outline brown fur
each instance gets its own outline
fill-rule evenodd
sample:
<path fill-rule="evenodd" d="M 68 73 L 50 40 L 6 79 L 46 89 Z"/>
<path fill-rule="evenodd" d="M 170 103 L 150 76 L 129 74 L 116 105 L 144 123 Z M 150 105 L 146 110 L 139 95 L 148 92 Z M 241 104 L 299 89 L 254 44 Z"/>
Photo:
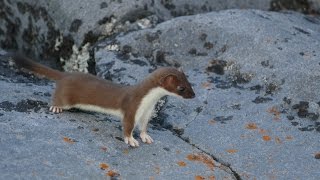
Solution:
<path fill-rule="evenodd" d="M 161 87 L 172 93 L 174 93 L 185 98 L 194 98 L 194 93 L 190 84 L 183 73 L 175 68 L 167 67 L 157 69 L 141 82 L 135 85 L 127 86 L 116 84 L 89 74 L 79 73 L 66 73 L 55 70 L 39 64 L 21 56 L 16 56 L 12 58 L 18 66 L 29 70 L 37 74 L 43 75 L 51 79 L 56 81 L 56 89 L 53 96 L 53 106 L 62 108 L 67 107 L 72 107 L 77 104 L 95 105 L 102 108 L 111 109 L 119 109 L 124 113 L 123 121 L 124 136 L 127 137 L 132 136 L 132 132 L 134 128 L 135 116 L 137 110 L 143 97 L 152 89 L 157 87 Z M 182 92 L 176 89 L 179 86 L 184 87 L 185 91 Z"/>

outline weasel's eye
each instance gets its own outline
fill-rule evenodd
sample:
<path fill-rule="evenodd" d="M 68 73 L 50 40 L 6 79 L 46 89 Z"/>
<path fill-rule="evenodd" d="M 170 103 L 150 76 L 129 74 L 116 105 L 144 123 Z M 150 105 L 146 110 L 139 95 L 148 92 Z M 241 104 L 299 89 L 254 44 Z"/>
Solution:
<path fill-rule="evenodd" d="M 178 85 L 177 90 L 180 92 L 184 92 L 185 91 L 185 87 L 179 86 Z"/>

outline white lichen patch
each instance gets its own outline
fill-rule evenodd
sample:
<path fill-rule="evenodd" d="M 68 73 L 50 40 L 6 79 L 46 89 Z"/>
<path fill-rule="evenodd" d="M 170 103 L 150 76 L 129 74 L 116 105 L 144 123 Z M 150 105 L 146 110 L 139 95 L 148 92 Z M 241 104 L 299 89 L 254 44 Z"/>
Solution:
<path fill-rule="evenodd" d="M 63 37 L 61 34 L 57 39 L 56 37 L 54 49 L 55 51 L 59 51 L 60 49 L 60 47 L 63 42 Z"/>
<path fill-rule="evenodd" d="M 143 18 L 145 19 L 141 19 L 137 21 L 138 26 L 142 29 L 151 28 L 152 26 L 151 21 L 149 19 Z"/>
<path fill-rule="evenodd" d="M 69 59 L 67 60 L 60 58 L 61 61 L 65 63 L 63 67 L 64 70 L 68 72 L 82 72 L 87 73 L 88 71 L 88 63 L 87 63 L 90 58 L 89 51 L 88 49 L 90 45 L 90 43 L 87 43 L 82 47 L 80 51 L 79 52 L 79 48 L 75 45 L 72 46 L 73 53 Z"/>
<path fill-rule="evenodd" d="M 13 57 L 10 57 L 8 63 L 9 66 L 12 67 L 13 67 L 15 63 L 14 62 L 12 58 Z"/>
<path fill-rule="evenodd" d="M 104 24 L 102 32 L 102 34 L 108 36 L 113 34 L 113 31 L 116 25 L 117 20 L 113 17 L 112 17 L 110 21 L 111 22 L 109 22 L 105 24 Z"/>
<path fill-rule="evenodd" d="M 112 51 L 119 51 L 120 47 L 119 49 L 119 45 L 115 44 L 110 44 L 112 45 L 108 45 L 104 48 L 107 50 Z"/>

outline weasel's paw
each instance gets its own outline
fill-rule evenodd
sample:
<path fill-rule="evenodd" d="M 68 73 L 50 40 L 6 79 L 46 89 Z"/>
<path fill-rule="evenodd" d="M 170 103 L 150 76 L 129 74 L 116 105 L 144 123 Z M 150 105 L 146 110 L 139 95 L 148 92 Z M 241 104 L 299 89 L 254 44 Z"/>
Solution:
<path fill-rule="evenodd" d="M 138 141 L 131 136 L 132 137 L 125 137 L 124 140 L 126 144 L 128 144 L 133 147 L 138 147 L 139 145 Z"/>
<path fill-rule="evenodd" d="M 55 106 L 51 106 L 49 110 L 54 113 L 61 113 L 62 112 L 62 108 Z"/>
<path fill-rule="evenodd" d="M 145 132 L 141 132 L 140 135 L 141 140 L 145 143 L 151 144 L 152 142 L 153 144 L 153 139 Z"/>

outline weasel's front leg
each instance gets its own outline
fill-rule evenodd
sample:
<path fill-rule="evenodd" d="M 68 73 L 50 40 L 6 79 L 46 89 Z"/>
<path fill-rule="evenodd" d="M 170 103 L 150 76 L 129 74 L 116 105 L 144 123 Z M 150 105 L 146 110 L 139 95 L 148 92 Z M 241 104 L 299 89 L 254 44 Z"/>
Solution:
<path fill-rule="evenodd" d="M 139 145 L 138 141 L 135 139 L 134 138 L 132 134 L 133 134 L 134 124 L 134 119 L 129 116 L 130 115 L 125 115 L 124 120 L 123 118 L 123 123 L 124 139 L 125 143 L 128 144 L 133 147 L 138 147 Z"/>
<path fill-rule="evenodd" d="M 146 131 L 141 131 L 140 136 L 141 140 L 145 143 L 146 143 L 150 144 L 154 142 L 152 138 L 148 135 Z"/>
<path fill-rule="evenodd" d="M 146 143 L 150 144 L 154 142 L 152 138 L 147 134 L 147 125 L 149 121 L 149 120 L 150 119 L 146 118 L 144 119 L 139 123 L 140 135 L 141 140 L 145 143 Z"/>

